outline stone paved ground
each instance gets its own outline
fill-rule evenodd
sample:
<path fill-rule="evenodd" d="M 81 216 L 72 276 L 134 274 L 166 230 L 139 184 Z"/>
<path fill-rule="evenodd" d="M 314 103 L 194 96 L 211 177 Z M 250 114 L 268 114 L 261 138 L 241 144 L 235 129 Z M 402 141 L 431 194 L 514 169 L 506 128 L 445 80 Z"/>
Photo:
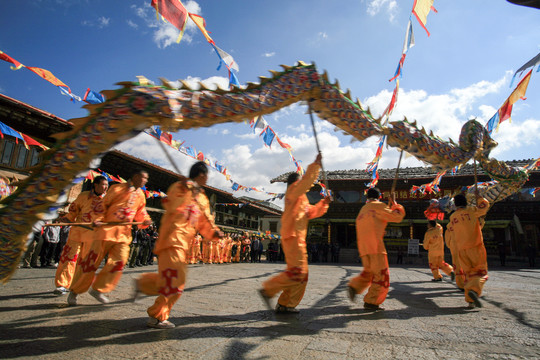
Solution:
<path fill-rule="evenodd" d="M 265 309 L 256 292 L 262 281 L 284 268 L 283 264 L 190 265 L 186 292 L 173 309 L 171 319 L 178 327 L 171 330 L 146 329 L 146 310 L 153 298 L 145 298 L 138 303 L 131 303 L 133 279 L 146 271 L 156 271 L 156 266 L 127 269 L 118 287 L 111 295 L 111 305 L 102 305 L 86 293 L 79 298 L 80 306 L 65 307 L 66 296 L 56 298 L 51 292 L 54 269 L 19 269 L 8 284 L 0 287 L 0 359 L 51 359 L 355 359 L 540 359 L 540 269 L 492 268 L 483 301 L 484 309 L 466 311 L 463 296 L 450 282 L 432 283 L 428 267 L 391 267 L 391 289 L 383 312 L 371 313 L 364 312 L 360 303 L 351 305 L 345 291 L 347 280 L 362 269 L 356 265 L 311 265 L 309 284 L 298 315 L 278 316 Z"/>

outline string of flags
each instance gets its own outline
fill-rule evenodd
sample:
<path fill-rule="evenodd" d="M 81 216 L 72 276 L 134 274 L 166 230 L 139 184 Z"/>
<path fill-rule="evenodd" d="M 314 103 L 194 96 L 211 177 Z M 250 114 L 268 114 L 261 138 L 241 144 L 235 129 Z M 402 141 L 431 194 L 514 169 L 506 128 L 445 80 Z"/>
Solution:
<path fill-rule="evenodd" d="M 5 134 L 6 135 L 11 136 L 15 138 L 16 143 L 18 144 L 18 140 L 21 140 L 28 151 L 30 146 L 34 146 L 33 145 L 41 147 L 43 150 L 47 150 L 48 147 L 40 143 L 27 135 L 17 131 L 0 121 L 0 136 L 3 140 Z"/>
<path fill-rule="evenodd" d="M 233 191 L 237 191 L 242 190 L 246 192 L 253 191 L 266 194 L 273 197 L 273 200 L 277 199 L 285 194 L 281 194 L 272 192 L 267 192 L 261 189 L 254 187 L 250 187 L 242 185 L 231 179 L 231 175 L 227 173 L 227 167 L 221 164 L 216 161 L 212 161 L 206 157 L 202 151 L 198 151 L 192 146 L 184 146 L 185 141 L 180 142 L 172 139 L 172 134 L 165 132 L 158 126 L 154 126 L 144 131 L 144 132 L 179 151 L 181 153 L 194 159 L 205 162 L 209 167 L 217 171 L 226 177 L 227 181 L 231 183 L 231 187 Z"/>
<path fill-rule="evenodd" d="M 413 7 L 407 25 L 401 56 L 397 67 L 393 77 L 389 81 L 394 81 L 395 85 L 390 102 L 380 117 L 385 117 L 384 126 L 388 123 L 389 117 L 393 111 L 398 100 L 399 88 L 399 83 L 403 73 L 404 62 L 409 49 L 415 45 L 415 41 L 412 22 L 412 16 L 414 16 L 430 37 L 430 34 L 426 27 L 427 17 L 431 10 L 437 12 L 433 5 L 434 0 L 414 0 Z M 371 173 L 371 179 L 370 183 L 366 184 L 366 188 L 372 188 L 377 185 L 379 178 L 378 167 L 381 157 L 382 157 L 383 147 L 386 140 L 386 135 L 383 135 L 379 140 L 378 145 L 374 159 L 370 162 L 367 165 L 366 171 Z"/>
<path fill-rule="evenodd" d="M 159 15 L 161 15 L 162 19 L 166 20 L 180 31 L 180 33 L 177 39 L 177 43 L 180 42 L 185 30 L 188 18 L 192 20 L 215 51 L 219 59 L 218 72 L 223 64 L 225 66 L 228 72 L 229 86 L 240 86 L 238 79 L 232 70 L 239 71 L 238 65 L 232 56 L 217 46 L 206 29 L 206 23 L 204 18 L 196 14 L 189 13 L 180 0 L 152 0 L 151 5 L 156 11 L 156 16 L 159 21 Z"/>
<path fill-rule="evenodd" d="M 88 88 L 83 98 L 73 94 L 69 86 L 64 83 L 55 76 L 48 70 L 36 67 L 32 67 L 26 66 L 21 63 L 5 53 L 0 50 L 0 59 L 13 64 L 10 68 L 15 71 L 20 69 L 25 68 L 33 72 L 42 78 L 46 80 L 52 84 L 58 87 L 61 93 L 71 98 L 72 101 L 82 101 L 86 102 L 90 104 L 95 104 L 103 102 L 105 100 L 103 95 L 93 91 Z"/>
<path fill-rule="evenodd" d="M 505 100 L 503 104 L 486 124 L 485 128 L 491 136 L 494 130 L 498 131 L 500 124 L 506 120 L 511 121 L 511 115 L 514 103 L 516 103 L 519 99 L 526 100 L 525 96 L 533 69 L 531 69 L 523 78 L 512 92 L 509 97 Z M 436 177 L 431 183 L 422 185 L 420 187 L 415 186 L 411 189 L 411 193 L 421 192 L 423 194 L 426 192 L 430 193 L 435 192 L 439 192 L 438 187 L 441 178 L 445 172 L 439 172 Z M 518 72 L 522 72 L 529 67 L 533 67 L 540 62 L 540 53 L 537 56 L 518 69 L 514 75 L 514 78 Z M 455 167 L 452 171 L 452 175 L 455 175 L 459 167 Z M 540 70 L 540 65 L 538 70 Z"/>

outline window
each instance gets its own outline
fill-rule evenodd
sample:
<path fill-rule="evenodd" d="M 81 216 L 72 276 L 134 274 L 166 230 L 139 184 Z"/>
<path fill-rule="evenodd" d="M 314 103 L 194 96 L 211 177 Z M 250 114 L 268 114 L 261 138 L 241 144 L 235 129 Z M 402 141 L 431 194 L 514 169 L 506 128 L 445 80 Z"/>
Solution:
<path fill-rule="evenodd" d="M 10 165 L 11 165 L 11 161 L 15 146 L 15 143 L 11 141 L 5 139 L 2 153 L 1 164 Z"/>
<path fill-rule="evenodd" d="M 270 221 L 269 224 L 269 229 L 270 231 L 275 233 L 276 231 L 277 233 L 277 223 L 279 222 L 275 221 Z"/>
<path fill-rule="evenodd" d="M 38 149 L 36 148 L 32 148 L 30 158 L 30 166 L 34 166 L 34 165 L 38 164 L 39 160 L 39 153 L 40 153 Z"/>
<path fill-rule="evenodd" d="M 24 145 L 18 145 L 18 151 L 17 160 L 15 166 L 15 167 L 20 168 L 25 168 L 26 166 L 26 160 L 29 152 Z"/>

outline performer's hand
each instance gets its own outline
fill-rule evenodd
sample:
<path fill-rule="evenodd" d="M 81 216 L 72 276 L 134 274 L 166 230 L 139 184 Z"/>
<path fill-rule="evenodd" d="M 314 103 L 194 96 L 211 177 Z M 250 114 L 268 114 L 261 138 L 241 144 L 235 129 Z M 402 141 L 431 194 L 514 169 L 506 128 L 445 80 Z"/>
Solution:
<path fill-rule="evenodd" d="M 220 239 L 224 237 L 225 236 L 223 232 L 221 230 L 217 230 L 216 232 L 215 230 L 214 236 L 215 238 L 219 238 Z"/>
<path fill-rule="evenodd" d="M 92 226 L 95 227 L 100 227 L 104 225 L 104 223 L 98 220 L 94 220 Z"/>
<path fill-rule="evenodd" d="M 323 200 L 325 204 L 330 204 L 333 200 L 334 199 L 330 196 L 326 196 Z"/>
<path fill-rule="evenodd" d="M 152 220 L 147 219 L 143 221 L 142 225 L 145 226 L 149 226 L 153 224 L 153 220 Z"/>
<path fill-rule="evenodd" d="M 321 165 L 322 163 L 322 154 L 320 153 L 319 152 L 314 162 L 316 164 Z"/>

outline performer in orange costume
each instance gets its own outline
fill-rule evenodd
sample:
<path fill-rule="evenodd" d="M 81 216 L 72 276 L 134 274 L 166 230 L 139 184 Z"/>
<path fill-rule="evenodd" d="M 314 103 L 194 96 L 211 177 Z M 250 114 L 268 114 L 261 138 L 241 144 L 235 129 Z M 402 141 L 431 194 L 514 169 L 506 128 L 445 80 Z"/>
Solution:
<path fill-rule="evenodd" d="M 311 188 L 319 173 L 321 166 L 321 154 L 318 154 L 315 161 L 308 167 L 303 177 L 296 173 L 289 175 L 287 182 L 288 186 L 285 197 L 285 208 L 281 218 L 282 224 L 281 230 L 282 244 L 287 266 L 286 270 L 264 282 L 259 292 L 266 304 L 270 308 L 270 299 L 280 292 L 282 292 L 276 305 L 275 312 L 280 313 L 298 313 L 296 307 L 303 297 L 308 279 L 308 265 L 305 239 L 309 219 L 317 218 L 325 214 L 330 202 L 330 197 L 325 198 L 314 205 L 310 205 L 306 194 Z"/>
<path fill-rule="evenodd" d="M 236 252 L 232 261 L 232 262 L 237 263 L 241 262 L 240 261 L 240 256 L 242 244 L 239 238 L 237 237 L 236 237 L 233 242 L 233 246 L 236 245 Z M 232 254 L 231 255 L 232 257 Z"/>
<path fill-rule="evenodd" d="M 454 202 L 457 209 L 450 217 L 450 223 L 454 229 L 456 242 L 458 251 L 459 262 L 465 274 L 465 299 L 469 304 L 469 308 L 482 307 L 479 297 L 481 296 L 483 287 L 488 278 L 487 256 L 481 229 L 482 225 L 479 218 L 485 215 L 489 209 L 489 202 L 483 198 L 477 198 L 477 206 L 467 206 L 467 198 L 463 195 L 459 194 L 454 197 Z"/>
<path fill-rule="evenodd" d="M 357 217 L 356 222 L 357 242 L 358 250 L 362 260 L 363 270 L 361 274 L 351 279 L 348 285 L 348 294 L 351 301 L 354 301 L 356 294 L 359 294 L 369 287 L 368 291 L 364 298 L 364 308 L 367 310 L 385 310 L 380 306 L 386 298 L 389 288 L 389 272 L 387 254 L 383 240 L 384 232 L 388 222 L 401 222 L 405 215 L 405 209 L 391 198 L 391 205 L 388 206 L 380 201 L 381 194 L 378 188 L 370 188 L 367 193 L 367 202 L 361 209 Z"/>
<path fill-rule="evenodd" d="M 154 303 L 147 311 L 150 317 L 147 326 L 157 328 L 175 328 L 174 324 L 168 321 L 171 309 L 182 294 L 185 286 L 187 265 L 187 257 L 192 239 L 198 231 L 204 238 L 212 240 L 221 238 L 223 234 L 214 223 L 213 217 L 210 213 L 210 205 L 202 187 L 206 184 L 208 177 L 208 170 L 204 162 L 197 162 L 191 167 L 189 176 L 190 180 L 184 179 L 171 185 L 163 204 L 166 212 L 162 219 L 158 239 L 155 245 L 154 252 L 158 257 L 158 273 L 144 273 L 136 282 L 136 291 L 149 295 L 158 296 Z"/>
<path fill-rule="evenodd" d="M 428 229 L 425 234 L 423 244 L 424 249 L 428 251 L 428 259 L 430 268 L 434 277 L 431 281 L 442 281 L 442 276 L 439 270 L 441 268 L 445 274 L 451 276 L 452 282 L 455 278 L 454 269 L 444 261 L 444 249 L 443 230 L 441 225 L 436 222 L 436 220 L 428 220 Z"/>
<path fill-rule="evenodd" d="M 143 229 L 151 225 L 152 221 L 145 209 L 146 203 L 145 195 L 141 188 L 148 182 L 148 172 L 138 169 L 127 183 L 113 185 L 108 191 L 102 202 L 103 208 L 94 210 L 97 214 L 93 224 L 98 227 L 94 232 L 94 239 L 86 256 L 78 263 L 68 298 L 68 304 L 77 305 L 77 295 L 85 292 L 92 286 L 88 293 L 102 303 L 109 303 L 107 294 L 112 291 L 116 286 L 122 274 L 125 265 L 128 259 L 130 250 L 129 245 L 132 240 L 131 231 L 132 225 L 123 225 L 119 226 L 103 224 L 110 222 L 143 222 L 138 227 Z M 106 264 L 94 279 L 95 273 L 107 253 L 108 257 Z"/>
<path fill-rule="evenodd" d="M 219 239 L 212 239 L 210 243 L 211 243 L 212 263 L 217 264 L 221 263 L 220 262 L 220 258 L 221 254 L 220 250 L 220 243 Z"/>
<path fill-rule="evenodd" d="M 203 238 L 201 241 L 202 241 L 202 255 L 203 263 L 206 264 L 212 264 L 212 258 L 213 256 L 211 240 Z"/>
<path fill-rule="evenodd" d="M 190 251 L 191 256 L 190 259 L 190 263 L 193 264 L 197 264 L 200 260 L 201 256 L 200 255 L 200 250 L 201 236 L 197 234 L 193 239 L 192 244 Z"/>
<path fill-rule="evenodd" d="M 464 291 L 465 277 L 463 270 L 459 264 L 459 261 L 457 245 L 455 240 L 455 236 L 453 228 L 450 223 L 448 223 L 444 235 L 446 246 L 451 250 L 452 260 L 455 276 L 456 285 L 459 289 Z"/>
<path fill-rule="evenodd" d="M 93 229 L 90 229 L 77 226 L 73 226 L 70 230 L 68 240 L 64 246 L 56 272 L 55 277 L 55 287 L 54 294 L 61 295 L 68 293 L 76 267 L 77 257 L 84 258 L 88 252 L 94 235 Z M 69 207 L 68 212 L 62 220 L 68 222 L 86 222 L 91 223 L 96 217 L 95 209 L 102 209 L 102 201 L 108 188 L 108 180 L 103 176 L 96 176 L 92 183 L 92 190 L 81 192 L 74 202 Z"/>

